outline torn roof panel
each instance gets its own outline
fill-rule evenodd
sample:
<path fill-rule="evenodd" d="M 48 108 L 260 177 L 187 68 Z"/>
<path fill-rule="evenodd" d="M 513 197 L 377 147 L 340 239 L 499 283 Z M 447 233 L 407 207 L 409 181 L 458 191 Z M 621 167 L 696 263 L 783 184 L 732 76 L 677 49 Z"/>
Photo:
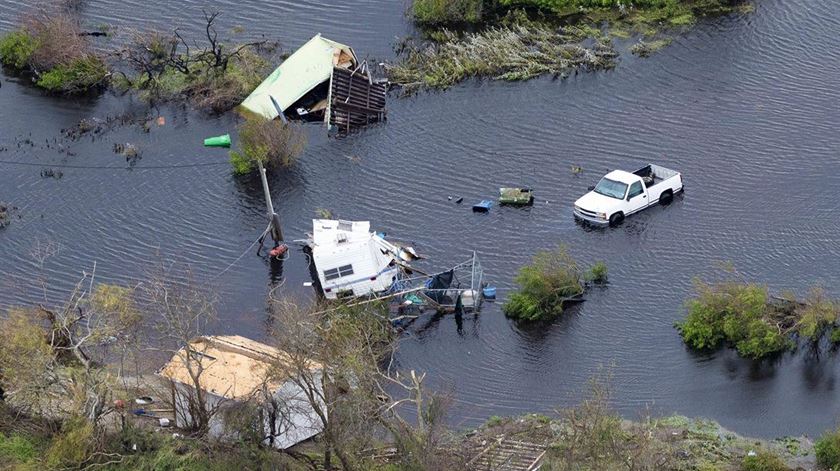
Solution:
<path fill-rule="evenodd" d="M 286 360 L 288 357 L 286 353 L 275 348 L 241 336 L 232 335 L 199 337 L 189 342 L 204 369 L 200 379 L 203 389 L 215 395 L 229 399 L 239 399 L 248 397 L 257 392 L 266 380 L 266 373 L 273 362 Z M 163 376 L 177 382 L 188 385 L 192 384 L 190 375 L 185 362 L 186 350 L 180 349 L 158 373 Z M 321 368 L 320 364 L 312 361 L 311 368 Z M 272 389 L 276 389 L 280 384 L 268 384 Z"/>
<path fill-rule="evenodd" d="M 334 66 L 349 68 L 355 66 L 358 62 L 354 52 L 350 47 L 322 37 L 318 34 L 292 54 L 259 85 L 240 105 L 244 109 L 271 119 L 278 118 L 278 112 L 272 101 L 272 97 L 284 111 L 313 89 L 330 78 Z"/>

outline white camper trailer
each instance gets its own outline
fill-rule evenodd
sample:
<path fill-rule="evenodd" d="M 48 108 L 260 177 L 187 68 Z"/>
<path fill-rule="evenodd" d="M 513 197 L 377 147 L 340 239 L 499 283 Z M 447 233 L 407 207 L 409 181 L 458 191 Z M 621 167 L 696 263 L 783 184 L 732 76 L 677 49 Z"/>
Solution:
<path fill-rule="evenodd" d="M 398 278 L 404 264 L 416 258 L 416 254 L 409 248 L 403 248 L 386 241 L 382 235 L 370 231 L 370 221 L 352 221 L 317 219 L 313 221 L 313 232 L 308 244 L 312 251 L 313 260 L 324 296 L 328 299 L 333 299 L 378 294 L 389 290 Z"/>

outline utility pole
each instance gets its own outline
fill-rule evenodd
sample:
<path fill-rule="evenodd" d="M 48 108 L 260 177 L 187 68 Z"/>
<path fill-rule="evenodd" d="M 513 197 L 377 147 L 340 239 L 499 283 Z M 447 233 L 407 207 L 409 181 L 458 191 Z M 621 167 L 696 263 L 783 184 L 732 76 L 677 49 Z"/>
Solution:
<path fill-rule="evenodd" d="M 268 253 L 272 256 L 281 256 L 287 251 L 288 247 L 282 243 L 284 239 L 279 215 L 275 211 L 272 202 L 265 169 L 261 161 L 258 161 L 258 167 L 263 188 L 267 208 L 267 212 L 270 222 L 270 229 L 269 231 L 274 242 L 274 248 Z"/>

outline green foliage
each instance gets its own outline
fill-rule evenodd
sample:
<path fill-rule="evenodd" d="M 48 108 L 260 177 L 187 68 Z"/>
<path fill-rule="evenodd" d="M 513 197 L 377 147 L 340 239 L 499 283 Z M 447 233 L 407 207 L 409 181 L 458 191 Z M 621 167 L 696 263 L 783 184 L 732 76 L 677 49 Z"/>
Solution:
<path fill-rule="evenodd" d="M 778 455 L 766 450 L 760 450 L 753 456 L 746 456 L 741 465 L 741 471 L 789 471 L 790 469 Z"/>
<path fill-rule="evenodd" d="M 28 32 L 21 30 L 6 33 L 0 40 L 0 62 L 7 66 L 20 70 L 27 68 L 30 60 L 37 47 L 37 40 Z"/>
<path fill-rule="evenodd" d="M 22 464 L 31 462 L 35 460 L 39 453 L 39 449 L 33 441 L 23 436 L 15 434 L 10 436 L 0 435 L 0 463 L 13 463 Z"/>
<path fill-rule="evenodd" d="M 503 417 L 498 416 L 494 415 L 489 418 L 485 424 L 488 427 L 495 427 L 501 425 L 504 421 Z"/>
<path fill-rule="evenodd" d="M 60 434 L 52 443 L 46 453 L 45 460 L 48 469 L 71 469 L 79 467 L 93 455 L 97 447 L 94 426 L 88 422 L 81 419 L 72 419 L 65 423 Z"/>
<path fill-rule="evenodd" d="M 569 254 L 565 246 L 561 246 L 554 250 L 538 252 L 532 259 L 532 263 L 521 268 L 514 281 L 520 286 L 520 290 L 511 296 L 502 308 L 507 316 L 516 319 L 530 321 L 550 318 L 560 315 L 563 311 L 564 301 L 584 293 L 584 288 L 581 282 L 581 274 L 576 262 Z"/>
<path fill-rule="evenodd" d="M 78 92 L 87 90 L 101 84 L 108 75 L 108 70 L 102 59 L 97 56 L 90 55 L 75 60 L 67 65 L 62 64 L 42 74 L 36 83 L 40 87 L 53 92 Z"/>
<path fill-rule="evenodd" d="M 608 269 L 606 264 L 602 261 L 597 261 L 594 265 L 590 267 L 585 276 L 586 281 L 597 283 L 606 283 L 608 279 Z"/>
<path fill-rule="evenodd" d="M 246 174 L 256 169 L 258 161 L 267 167 L 279 168 L 291 166 L 304 149 L 306 141 L 306 136 L 301 126 L 293 123 L 284 123 L 279 120 L 268 120 L 258 115 L 250 115 L 239 127 L 239 149 L 230 152 L 231 163 L 236 174 Z"/>
<path fill-rule="evenodd" d="M 416 22 L 429 25 L 461 23 L 476 23 L 480 21 L 482 16 L 482 0 L 414 0 L 412 4 L 412 14 Z"/>
<path fill-rule="evenodd" d="M 504 6 L 522 6 L 557 12 L 564 12 L 575 9 L 584 8 L 618 8 L 620 4 L 627 4 L 627 2 L 620 0 L 499 0 L 499 3 Z M 672 7 L 679 4 L 681 0 L 634 0 L 633 5 L 638 8 L 653 8 Z"/>
<path fill-rule="evenodd" d="M 827 298 L 823 289 L 818 287 L 811 290 L 808 297 L 804 301 L 805 306 L 801 308 L 799 321 L 800 325 L 798 331 L 800 335 L 814 343 L 818 342 L 834 325 L 838 319 L 838 314 L 840 307 L 836 301 Z M 833 342 L 835 332 L 831 332 Z"/>
<path fill-rule="evenodd" d="M 693 349 L 713 349 L 719 347 L 724 340 L 735 346 L 739 353 L 748 358 L 759 359 L 792 347 L 791 341 L 783 334 L 772 320 L 775 310 L 768 302 L 769 296 L 766 287 L 757 284 L 732 282 L 710 285 L 697 281 L 696 286 L 698 295 L 687 303 L 688 314 L 686 320 L 676 325 L 685 342 Z"/>
<path fill-rule="evenodd" d="M 817 460 L 817 464 L 826 469 L 840 469 L 840 429 L 823 434 L 814 445 Z"/>

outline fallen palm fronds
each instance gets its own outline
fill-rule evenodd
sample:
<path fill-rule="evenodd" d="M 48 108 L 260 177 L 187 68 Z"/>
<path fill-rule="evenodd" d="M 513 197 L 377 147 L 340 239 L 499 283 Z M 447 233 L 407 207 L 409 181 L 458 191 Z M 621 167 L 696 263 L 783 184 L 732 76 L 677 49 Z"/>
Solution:
<path fill-rule="evenodd" d="M 410 91 L 425 87 L 443 89 L 471 77 L 489 77 L 495 79 L 512 81 L 527 80 L 546 73 L 565 77 L 570 71 L 578 69 L 595 70 L 613 67 L 617 53 L 607 41 L 599 37 L 588 41 L 592 44 L 585 47 L 580 28 L 561 28 L 535 24 L 492 28 L 460 36 L 448 30 L 443 30 L 438 36 L 438 42 L 409 43 L 404 46 L 401 62 L 385 66 L 390 80 Z"/>

